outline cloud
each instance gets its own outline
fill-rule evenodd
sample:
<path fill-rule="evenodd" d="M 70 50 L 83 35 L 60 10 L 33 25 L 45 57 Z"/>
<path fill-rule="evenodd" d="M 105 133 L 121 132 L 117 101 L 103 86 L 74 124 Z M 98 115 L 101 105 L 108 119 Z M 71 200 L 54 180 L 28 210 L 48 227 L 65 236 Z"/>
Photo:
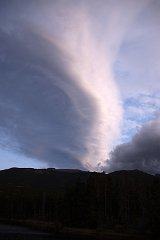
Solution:
<path fill-rule="evenodd" d="M 92 30 L 93 24 L 86 11 L 89 2 L 87 2 L 86 9 L 80 4 L 76 7 L 75 1 L 69 1 L 69 5 L 66 5 L 65 1 L 53 1 L 39 1 L 38 6 L 36 0 L 29 3 L 25 1 L 14 1 L 14 4 L 6 1 L 2 6 L 0 13 L 0 40 L 1 44 L 0 61 L 1 66 L 0 75 L 0 140 L 1 148 L 20 153 L 29 158 L 36 159 L 54 167 L 64 167 L 85 168 L 94 169 L 99 161 L 104 161 L 111 147 L 113 140 L 119 135 L 119 126 L 121 118 L 121 106 L 118 93 L 117 88 L 112 77 L 110 62 L 106 57 L 103 47 L 97 44 L 96 37 Z"/>
<path fill-rule="evenodd" d="M 159 82 L 160 74 L 159 66 L 160 56 L 160 50 L 158 47 L 160 39 L 159 25 L 160 23 L 160 6 L 159 1 L 153 0 L 146 6 L 136 20 L 132 24 L 127 33 L 123 42 L 120 47 L 118 55 L 114 65 L 115 74 L 115 78 L 118 83 L 121 91 L 124 97 L 127 97 L 132 95 L 142 93 L 155 92 L 160 90 L 160 80 Z"/>
<path fill-rule="evenodd" d="M 128 142 L 130 138 L 134 136 L 136 134 L 137 130 L 138 129 L 146 123 L 157 118 L 160 112 L 160 94 L 159 92 L 153 93 L 151 92 L 147 94 L 135 94 L 129 97 L 124 100 L 124 110 L 125 108 L 124 115 L 122 129 L 122 134 L 117 143 L 121 143 Z"/>
<path fill-rule="evenodd" d="M 6 136 L 10 136 L 10 145 L 9 142 L 9 137 L 7 137 L 9 147 L 21 152 L 27 156 L 44 161 L 50 165 L 60 166 L 68 155 L 58 158 L 52 149 L 59 147 L 69 149 L 73 148 L 70 161 L 74 158 L 74 151 L 76 148 L 76 159 L 85 153 L 85 139 L 90 133 L 92 122 L 90 118 L 94 119 L 94 106 L 91 102 L 91 99 L 74 83 L 72 78 L 66 69 L 64 62 L 65 56 L 52 43 L 52 46 L 42 38 L 34 34 L 28 33 L 26 30 L 25 35 L 26 41 L 21 42 L 19 39 L 13 39 L 11 35 L 3 34 L 4 44 L 11 53 L 9 58 L 7 54 L 4 65 L 6 67 L 1 71 L 0 92 L 1 105 L 0 110 L 1 118 L 0 122 L 1 128 L 1 133 Z M 74 90 L 74 94 L 82 98 L 79 108 L 75 107 L 72 99 L 75 95 L 69 96 Z M 83 116 L 80 108 L 85 107 L 87 114 Z M 49 47 L 53 50 L 52 62 L 50 59 Z M 13 139 L 18 143 L 16 148 L 12 146 Z M 76 162 L 77 166 L 81 167 L 80 160 Z M 31 41 L 31 47 L 23 47 L 29 43 Z"/>
<path fill-rule="evenodd" d="M 1 67 L 0 74 L 0 137 L 1 147 L 20 153 L 30 158 L 36 159 L 50 166 L 57 167 L 67 166 L 71 167 L 86 168 L 92 170 L 103 164 L 119 135 L 123 111 L 117 85 L 114 80 L 113 67 L 126 42 L 130 41 L 129 35 L 137 21 L 151 1 L 143 0 L 136 2 L 132 0 L 113 1 L 107 0 L 94 1 L 86 0 L 82 1 L 68 0 L 46 0 L 32 1 L 14 0 L 14 2 L 2 1 L 0 11 L 0 40 L 1 44 L 0 55 L 0 63 Z M 132 38 L 136 35 L 134 27 Z"/>
<path fill-rule="evenodd" d="M 106 162 L 106 166 L 104 167 L 105 171 L 109 172 L 118 170 L 127 169 L 125 170 L 137 169 L 153 174 L 160 173 L 160 120 L 159 118 L 157 119 L 145 124 L 132 139 L 130 142 L 119 145 L 110 153 L 110 158 Z"/>

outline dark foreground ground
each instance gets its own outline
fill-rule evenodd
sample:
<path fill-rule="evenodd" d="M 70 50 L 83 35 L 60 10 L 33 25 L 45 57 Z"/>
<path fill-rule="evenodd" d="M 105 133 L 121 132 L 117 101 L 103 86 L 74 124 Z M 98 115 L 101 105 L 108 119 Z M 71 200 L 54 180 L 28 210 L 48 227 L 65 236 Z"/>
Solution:
<path fill-rule="evenodd" d="M 38 231 L 33 230 L 27 227 L 18 226 L 12 225 L 0 224 L 0 239 L 7 240 L 40 240 L 49 239 L 47 240 L 55 239 L 50 234 Z"/>
<path fill-rule="evenodd" d="M 56 240 L 60 239 L 67 240 L 91 240 L 89 239 L 98 240 L 102 239 L 107 240 L 144 240 L 150 240 L 154 238 L 153 237 L 148 235 L 144 235 L 129 233 L 122 233 L 114 232 L 113 230 L 109 230 L 105 231 L 101 229 L 94 230 L 88 229 L 66 228 L 60 230 L 62 231 L 56 232 L 53 230 L 51 225 L 47 227 L 44 222 L 35 222 L 37 223 L 29 222 L 21 222 L 21 225 L 16 225 L 16 222 L 13 222 L 9 224 L 3 223 L 0 224 L 0 239 L 7 240 L 46 240 Z M 158 239 L 159 238 L 155 238 L 153 239 Z"/>
<path fill-rule="evenodd" d="M 109 174 L 76 170 L 36 169 L 21 169 L 14 168 L 0 171 L 0 217 L 1 223 L 19 225 L 18 229 L 8 226 L 2 226 L 0 230 L 0 239 L 50 239 L 62 238 L 66 240 L 71 239 L 105 239 L 109 240 L 142 239 L 160 239 L 160 175 L 154 176 L 137 170 L 129 171 L 122 171 L 114 172 Z M 33 231 L 19 229 L 20 226 L 30 227 Z M 52 235 L 42 234 L 41 230 Z"/>

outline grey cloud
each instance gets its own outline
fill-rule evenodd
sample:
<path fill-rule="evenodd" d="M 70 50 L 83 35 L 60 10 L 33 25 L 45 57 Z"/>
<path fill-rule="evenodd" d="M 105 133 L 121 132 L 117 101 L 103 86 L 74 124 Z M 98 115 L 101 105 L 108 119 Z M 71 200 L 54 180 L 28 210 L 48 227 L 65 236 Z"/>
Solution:
<path fill-rule="evenodd" d="M 159 0 L 155 0 L 151 1 L 147 1 L 150 3 L 136 20 L 131 27 L 128 32 L 125 39 L 121 46 L 117 59 L 115 63 L 115 73 L 117 81 L 120 83 L 121 92 L 125 98 L 136 93 L 142 93 L 155 92 L 160 89 L 160 83 L 159 79 L 160 75 L 158 62 L 160 58 L 160 51 L 159 47 L 157 47 L 160 40 L 159 26 L 160 22 L 160 4 Z"/>
<path fill-rule="evenodd" d="M 106 161 L 106 167 L 104 167 L 105 171 L 111 172 L 112 171 L 126 169 L 126 170 L 133 169 L 137 169 L 153 174 L 160 173 L 160 120 L 158 119 L 146 124 L 145 124 L 133 138 L 131 142 L 119 145 L 112 151 L 110 155 L 110 159 Z"/>
<path fill-rule="evenodd" d="M 18 26 L 13 24 L 12 29 L 7 32 L 7 28 L 10 18 L 8 13 L 12 10 L 6 5 L 9 8 L 5 8 L 7 18 L 3 19 L 3 26 L 0 24 L 0 44 L 1 42 L 0 54 L 0 143 L 3 143 L 3 137 L 6 135 L 8 139 L 6 147 L 30 157 L 46 162 L 49 166 L 64 167 L 72 167 L 83 168 L 81 164 L 81 159 L 86 153 L 86 138 L 90 135 L 90 131 L 94 117 L 94 108 L 89 97 L 82 91 L 67 69 L 67 64 L 70 60 L 57 46 L 49 42 L 39 34 L 33 32 L 30 26 L 26 26 L 25 22 L 18 21 L 19 14 L 16 10 L 13 15 L 16 16 Z M 87 109 L 85 117 L 81 114 L 81 110 L 76 108 L 73 101 L 75 97 L 80 99 L 80 103 L 79 107 Z M 12 144 L 13 138 L 17 145 Z"/>

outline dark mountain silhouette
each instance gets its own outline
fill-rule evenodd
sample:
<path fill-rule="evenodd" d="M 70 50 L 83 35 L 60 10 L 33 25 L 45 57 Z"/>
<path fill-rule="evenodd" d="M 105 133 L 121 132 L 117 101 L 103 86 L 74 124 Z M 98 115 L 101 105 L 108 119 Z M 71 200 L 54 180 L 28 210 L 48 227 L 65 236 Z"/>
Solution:
<path fill-rule="evenodd" d="M 58 190 L 56 191 L 64 190 L 68 187 L 72 185 L 77 179 L 81 179 L 82 181 L 86 181 L 88 177 L 93 175 L 100 176 L 102 175 L 102 173 L 92 172 L 83 171 L 75 169 L 59 169 L 51 168 L 45 169 L 23 168 L 9 168 L 11 169 L 1 170 L 0 173 L 0 184 L 7 185 L 20 186 L 29 186 L 33 188 L 52 190 Z M 154 176 L 138 170 L 123 170 L 121 171 L 117 171 L 109 174 L 105 174 L 105 179 L 111 178 L 116 184 L 120 184 L 120 182 L 127 181 L 125 182 L 132 181 L 136 182 L 140 184 L 148 184 L 152 182 L 154 178 Z"/>
<path fill-rule="evenodd" d="M 87 178 L 87 172 L 84 172 L 80 170 L 66 169 L 55 169 L 53 168 L 43 169 L 23 168 L 10 168 L 12 169 L 2 170 L 0 172 L 0 184 L 4 185 L 17 186 L 21 186 L 35 188 L 41 190 L 55 190 L 59 191 L 64 190 L 70 185 L 79 177 L 83 178 Z"/>
<path fill-rule="evenodd" d="M 160 180 L 159 176 L 155 176 L 136 170 L 126 170 L 114 172 L 109 174 L 68 169 L 57 169 L 51 168 L 47 169 L 17 168 L 13 168 L 0 171 L 0 219 L 25 219 L 40 220 L 57 223 L 62 226 L 69 227 L 90 228 L 94 229 L 98 228 L 113 229 L 120 225 L 121 230 L 131 229 L 142 232 L 151 232 L 156 235 L 159 234 L 160 218 Z"/>

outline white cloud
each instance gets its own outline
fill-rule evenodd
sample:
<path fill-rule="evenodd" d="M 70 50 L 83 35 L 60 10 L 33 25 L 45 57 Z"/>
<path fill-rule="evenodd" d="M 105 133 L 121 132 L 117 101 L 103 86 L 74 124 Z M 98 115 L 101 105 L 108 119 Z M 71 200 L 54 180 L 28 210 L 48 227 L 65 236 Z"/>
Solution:
<path fill-rule="evenodd" d="M 131 95 L 129 98 L 125 99 L 124 106 L 124 117 L 122 129 L 122 135 L 119 140 L 118 143 L 128 142 L 130 139 L 138 130 L 143 124 L 149 121 L 157 118 L 160 112 L 160 94 L 156 93 L 157 94 L 152 93 L 148 94 L 138 94 L 131 97 Z"/>

